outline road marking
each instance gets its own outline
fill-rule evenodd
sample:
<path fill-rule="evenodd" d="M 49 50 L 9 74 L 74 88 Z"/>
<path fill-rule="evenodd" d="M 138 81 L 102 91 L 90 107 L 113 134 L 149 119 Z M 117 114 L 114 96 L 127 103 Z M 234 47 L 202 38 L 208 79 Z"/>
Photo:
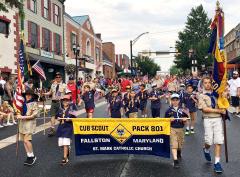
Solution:
<path fill-rule="evenodd" d="M 130 154 L 127 161 L 124 166 L 121 172 L 120 177 L 126 177 L 127 176 L 127 172 L 130 168 L 130 160 L 131 162 L 134 157 L 134 155 Z"/>
<path fill-rule="evenodd" d="M 14 135 L 9 137 L 1 140 L 0 143 L 0 149 L 2 149 L 15 143 L 16 143 L 16 134 Z M 34 134 L 36 134 L 44 130 L 45 129 L 51 128 L 50 127 L 51 125 L 49 121 L 48 123 L 42 124 L 36 127 L 36 130 Z M 104 101 L 101 102 L 96 104 L 95 108 L 97 108 L 106 104 L 106 102 Z M 81 114 L 85 113 L 85 109 L 82 109 L 78 112 Z M 59 123 L 54 124 L 56 125 Z"/>

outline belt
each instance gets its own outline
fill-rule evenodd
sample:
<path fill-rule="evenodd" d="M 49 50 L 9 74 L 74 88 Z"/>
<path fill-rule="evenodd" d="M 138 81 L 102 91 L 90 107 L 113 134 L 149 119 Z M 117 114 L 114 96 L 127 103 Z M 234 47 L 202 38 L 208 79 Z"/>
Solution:
<path fill-rule="evenodd" d="M 61 100 L 52 100 L 53 103 L 57 103 Z"/>
<path fill-rule="evenodd" d="M 209 117 L 203 117 L 203 119 L 209 119 L 218 118 L 222 118 L 220 117 L 211 117 L 207 116 Z"/>

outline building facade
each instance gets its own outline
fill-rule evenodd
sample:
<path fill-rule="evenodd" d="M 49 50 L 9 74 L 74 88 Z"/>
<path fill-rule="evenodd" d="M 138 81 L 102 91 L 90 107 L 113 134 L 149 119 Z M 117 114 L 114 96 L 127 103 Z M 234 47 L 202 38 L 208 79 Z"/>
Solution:
<path fill-rule="evenodd" d="M 118 68 L 119 68 L 125 73 L 131 73 L 130 65 L 131 67 L 131 65 L 129 57 L 125 54 L 116 54 L 115 61 L 116 64 Z"/>
<path fill-rule="evenodd" d="M 32 66 L 36 61 L 40 60 L 42 66 L 48 79 L 44 84 L 48 87 L 50 86 L 50 82 L 54 77 L 56 72 L 61 72 L 63 76 L 64 74 L 65 59 L 64 54 L 64 45 L 63 41 L 64 37 L 64 25 L 63 21 L 64 5 L 64 0 L 26 0 L 24 6 L 25 15 L 24 24 L 24 30 L 25 38 L 27 42 L 26 49 L 26 55 L 29 60 Z M 35 81 L 38 80 L 38 75 L 33 71 L 33 77 Z"/>
<path fill-rule="evenodd" d="M 116 77 L 115 66 L 115 45 L 111 42 L 106 42 L 104 43 L 103 44 L 103 73 L 106 78 L 114 78 Z"/>
<path fill-rule="evenodd" d="M 19 44 L 20 39 L 19 32 L 19 25 L 18 27 L 19 21 L 18 13 L 17 9 L 14 9 L 8 8 L 8 13 L 6 13 L 2 11 L 0 11 L 0 71 L 2 76 L 4 77 L 8 77 L 13 74 L 14 76 L 17 72 L 17 64 Z M 0 1 L 3 2 L 2 0 Z"/>
<path fill-rule="evenodd" d="M 229 33 L 225 35 L 225 50 L 228 63 L 228 70 L 230 71 L 235 70 L 239 70 L 240 64 L 240 24 L 239 24 L 234 28 L 229 32 Z"/>
<path fill-rule="evenodd" d="M 66 63 L 69 64 L 75 64 L 75 56 L 73 52 L 73 45 L 79 46 L 80 48 L 80 57 L 79 55 L 80 60 L 77 62 L 79 67 L 79 77 L 85 78 L 87 74 L 88 75 L 92 75 L 90 76 L 95 77 L 100 74 L 101 74 L 103 70 L 102 59 L 103 54 L 102 53 L 102 45 L 101 34 L 95 34 L 92 24 L 88 15 L 71 17 L 71 16 L 65 13 L 64 17 L 65 29 L 66 39 L 65 37 L 66 54 L 67 58 L 66 59 Z"/>

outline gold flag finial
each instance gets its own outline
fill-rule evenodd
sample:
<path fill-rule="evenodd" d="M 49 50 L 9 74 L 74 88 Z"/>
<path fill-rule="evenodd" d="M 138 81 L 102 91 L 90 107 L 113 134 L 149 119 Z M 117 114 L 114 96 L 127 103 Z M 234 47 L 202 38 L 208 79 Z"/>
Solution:
<path fill-rule="evenodd" d="M 220 4 L 219 0 L 217 0 L 216 5 L 216 10 L 219 10 L 220 8 Z"/>

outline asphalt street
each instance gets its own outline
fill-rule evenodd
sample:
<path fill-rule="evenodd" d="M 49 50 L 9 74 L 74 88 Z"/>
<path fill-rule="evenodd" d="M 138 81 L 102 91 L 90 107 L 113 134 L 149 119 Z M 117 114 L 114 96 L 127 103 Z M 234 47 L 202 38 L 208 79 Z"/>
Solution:
<path fill-rule="evenodd" d="M 224 152 L 224 148 L 223 151 L 222 163 L 224 170 L 223 174 L 218 175 L 213 172 L 213 164 L 206 163 L 202 153 L 203 135 L 203 128 L 201 115 L 198 111 L 198 116 L 196 128 L 196 134 L 191 136 L 185 137 L 185 143 L 183 151 L 183 158 L 180 169 L 173 169 L 172 162 L 173 160 L 155 156 L 139 155 L 96 155 L 80 156 L 76 157 L 74 154 L 74 148 L 72 145 L 72 152 L 70 158 L 70 163 L 63 167 L 59 164 L 62 158 L 62 149 L 57 146 L 57 138 L 53 137 L 49 138 L 41 132 L 38 133 L 33 136 L 33 145 L 35 153 L 38 159 L 35 165 L 31 167 L 24 166 L 23 163 L 26 157 L 24 151 L 23 144 L 20 142 L 18 158 L 16 155 L 16 144 L 13 143 L 4 148 L 0 148 L 0 177 L 212 177 L 216 176 L 223 177 L 240 177 L 240 140 L 239 136 L 240 132 L 240 118 L 232 118 L 232 120 L 227 122 L 229 157 L 229 163 L 225 163 Z M 15 134 L 16 134 L 16 126 L 9 127 L 0 129 L 0 143 L 7 143 L 2 141 L 4 139 Z M 103 104 L 95 109 L 94 117 L 108 117 L 106 110 L 106 104 Z M 161 114 L 163 115 L 168 105 L 162 102 Z M 42 124 L 44 120 L 38 120 L 38 125 Z M 85 116 L 85 113 L 80 116 Z"/>

